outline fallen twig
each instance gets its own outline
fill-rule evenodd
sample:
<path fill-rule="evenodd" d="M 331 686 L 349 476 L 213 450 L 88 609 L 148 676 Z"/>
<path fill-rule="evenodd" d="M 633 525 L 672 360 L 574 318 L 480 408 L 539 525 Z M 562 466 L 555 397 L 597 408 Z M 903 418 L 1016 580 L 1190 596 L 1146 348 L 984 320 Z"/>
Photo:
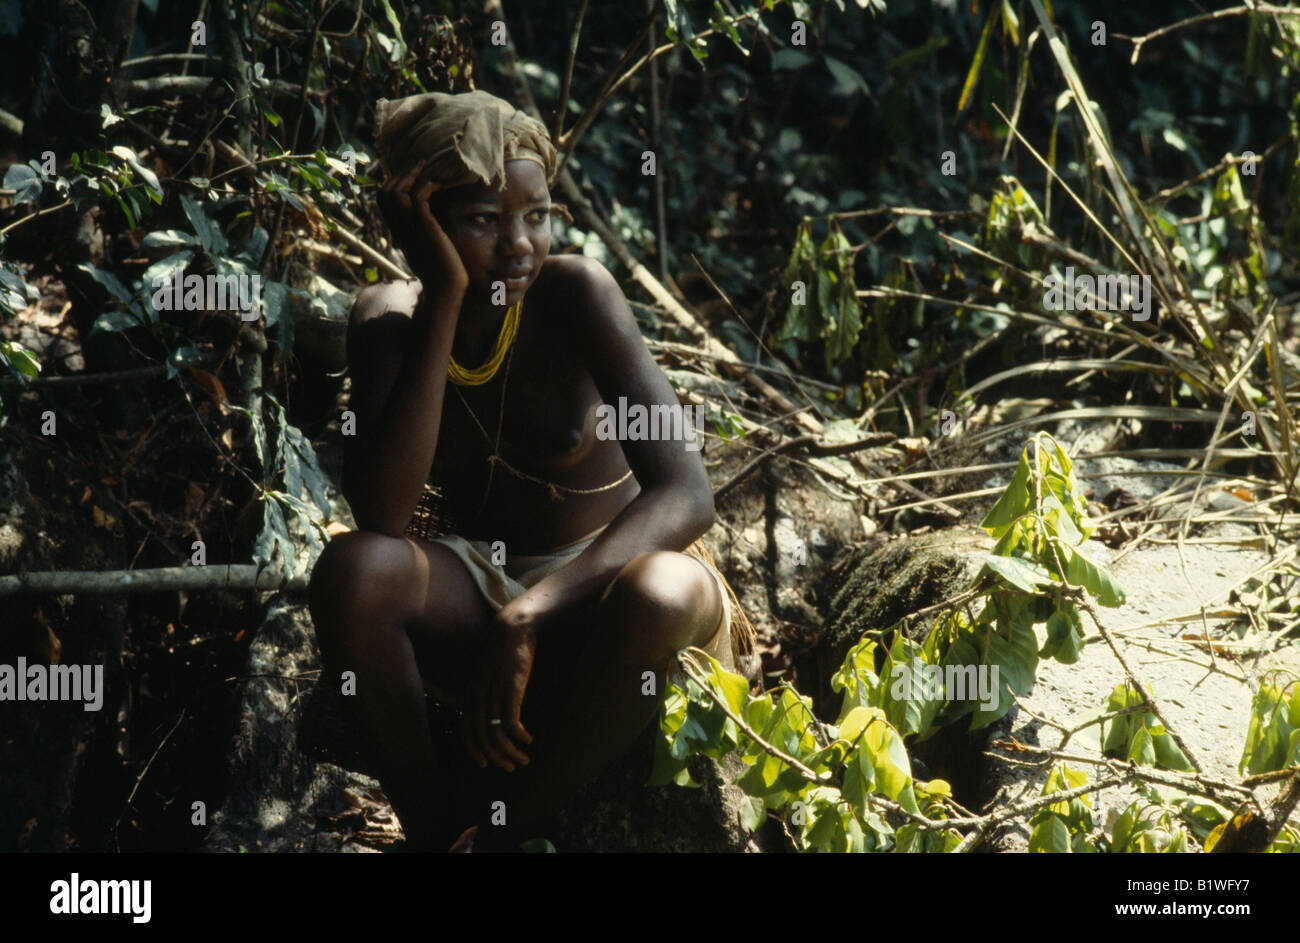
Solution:
<path fill-rule="evenodd" d="M 142 592 L 193 591 L 220 589 L 245 590 L 305 590 L 308 584 L 307 576 L 294 576 L 287 579 L 274 570 L 250 564 L 185 566 L 120 571 L 43 571 L 0 576 L 0 597 L 29 592 L 56 594 L 109 594 Z"/>

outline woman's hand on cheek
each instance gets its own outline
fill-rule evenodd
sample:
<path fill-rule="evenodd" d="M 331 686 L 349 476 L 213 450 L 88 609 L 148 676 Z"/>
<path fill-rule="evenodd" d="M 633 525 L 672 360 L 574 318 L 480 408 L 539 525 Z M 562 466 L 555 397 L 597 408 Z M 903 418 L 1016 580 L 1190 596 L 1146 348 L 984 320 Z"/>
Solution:
<path fill-rule="evenodd" d="M 442 185 L 432 180 L 416 187 L 416 182 L 428 164 L 427 160 L 420 160 L 402 173 L 394 174 L 381 188 L 378 195 L 379 207 L 396 243 L 427 291 L 443 295 L 458 302 L 468 287 L 468 275 L 458 252 L 432 212 L 428 200 Z"/>

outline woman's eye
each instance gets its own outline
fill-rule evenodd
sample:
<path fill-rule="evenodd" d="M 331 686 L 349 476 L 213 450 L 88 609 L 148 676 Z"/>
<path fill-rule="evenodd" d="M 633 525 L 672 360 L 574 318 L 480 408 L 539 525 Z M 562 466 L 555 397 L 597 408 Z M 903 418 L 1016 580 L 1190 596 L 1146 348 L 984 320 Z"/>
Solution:
<path fill-rule="evenodd" d="M 536 223 L 540 224 L 546 221 L 549 217 L 549 210 L 536 210 L 531 214 L 534 218 Z"/>

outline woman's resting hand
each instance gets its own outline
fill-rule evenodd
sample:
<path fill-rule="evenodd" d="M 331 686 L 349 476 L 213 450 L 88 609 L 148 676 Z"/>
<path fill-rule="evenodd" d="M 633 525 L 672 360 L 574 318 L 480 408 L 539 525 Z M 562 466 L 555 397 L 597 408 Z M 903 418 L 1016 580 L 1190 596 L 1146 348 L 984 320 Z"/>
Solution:
<path fill-rule="evenodd" d="M 461 722 L 462 739 L 471 758 L 482 768 L 490 762 L 510 773 L 519 765 L 526 765 L 530 760 L 522 748 L 532 742 L 532 736 L 524 727 L 521 720 L 522 702 L 532 669 L 536 646 L 535 624 L 525 611 L 506 604 L 492 621 L 475 676 L 469 679 Z"/>

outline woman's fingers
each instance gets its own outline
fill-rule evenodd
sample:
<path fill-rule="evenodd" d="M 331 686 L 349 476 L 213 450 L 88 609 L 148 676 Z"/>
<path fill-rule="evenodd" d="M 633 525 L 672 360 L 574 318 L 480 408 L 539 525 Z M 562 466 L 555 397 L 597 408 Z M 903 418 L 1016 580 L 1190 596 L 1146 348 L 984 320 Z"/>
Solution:
<path fill-rule="evenodd" d="M 528 755 L 507 734 L 505 727 L 507 721 L 503 720 L 500 724 L 492 725 L 490 733 L 493 738 L 493 744 L 500 753 L 508 757 L 516 763 L 526 766 L 530 761 Z"/>
<path fill-rule="evenodd" d="M 428 163 L 428 158 L 422 158 L 410 166 L 406 172 L 400 176 L 397 188 L 402 191 L 408 191 Z"/>
<path fill-rule="evenodd" d="M 389 203 L 397 209 L 399 213 L 408 214 L 411 209 L 410 189 L 429 161 L 425 158 L 418 161 L 409 167 L 405 172 L 393 176 L 385 185 L 381 192 L 386 192 Z"/>
<path fill-rule="evenodd" d="M 531 733 L 527 731 L 522 723 L 521 714 L 523 695 L 523 691 L 517 688 L 510 693 L 504 720 L 504 728 L 514 740 L 522 744 L 531 744 L 533 740 Z"/>
<path fill-rule="evenodd" d="M 498 699 L 493 692 L 480 702 L 476 728 L 477 744 L 482 754 L 489 761 L 508 772 L 513 772 L 514 764 L 499 748 L 496 742 L 495 726 L 488 721 L 498 716 L 495 712 L 499 710 Z M 491 712 L 487 709 L 490 704 Z"/>

